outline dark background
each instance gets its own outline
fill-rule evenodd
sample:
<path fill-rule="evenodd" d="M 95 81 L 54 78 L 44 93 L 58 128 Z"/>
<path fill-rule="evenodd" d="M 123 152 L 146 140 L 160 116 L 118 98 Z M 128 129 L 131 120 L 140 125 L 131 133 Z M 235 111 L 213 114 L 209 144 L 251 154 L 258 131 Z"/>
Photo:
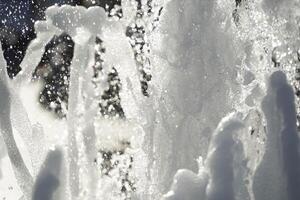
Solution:
<path fill-rule="evenodd" d="M 34 21 L 41 20 L 45 18 L 44 11 L 50 6 L 56 4 L 60 5 L 65 4 L 74 5 L 81 5 L 87 7 L 95 5 L 101 6 L 107 10 L 112 8 L 116 4 L 120 5 L 120 0 L 95 0 L 92 4 L 92 0 L 0 0 L 0 38 L 5 59 L 6 59 L 8 67 L 8 75 L 12 78 L 21 70 L 19 66 L 25 54 L 26 49 L 32 39 L 36 37 L 34 30 Z"/>

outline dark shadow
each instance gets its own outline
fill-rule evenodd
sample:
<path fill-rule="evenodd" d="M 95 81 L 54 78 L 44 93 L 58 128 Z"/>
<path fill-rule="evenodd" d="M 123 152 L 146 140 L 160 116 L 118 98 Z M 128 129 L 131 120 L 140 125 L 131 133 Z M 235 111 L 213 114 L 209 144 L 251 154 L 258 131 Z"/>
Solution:
<path fill-rule="evenodd" d="M 61 151 L 58 149 L 49 152 L 45 161 L 43 164 L 41 171 L 40 171 L 35 184 L 33 192 L 33 196 L 32 200 L 51 200 L 53 199 L 53 195 L 58 188 L 60 184 L 59 179 L 60 172 L 61 170 L 62 160 L 63 156 Z"/>
<path fill-rule="evenodd" d="M 273 85 L 273 87 L 277 87 L 277 97 L 276 102 L 279 110 L 282 115 L 282 122 L 283 126 L 281 132 L 282 149 L 284 166 L 284 171 L 286 175 L 287 181 L 287 189 L 289 200 L 300 200 L 300 189 L 299 191 L 300 183 L 300 166 L 299 143 L 299 138 L 297 130 L 296 121 L 296 110 L 295 105 L 294 92 L 291 86 L 287 84 L 286 77 L 282 72 L 273 74 L 271 78 L 271 82 Z M 277 80 L 275 84 L 273 80 Z M 280 84 L 278 80 L 282 81 Z"/>
<path fill-rule="evenodd" d="M 265 115 L 267 124 L 267 135 L 266 152 L 260 165 L 256 171 L 253 184 L 254 194 L 256 200 L 274 199 L 296 200 L 300 200 L 300 192 L 299 188 L 300 184 L 300 166 L 299 143 L 299 139 L 296 122 L 296 112 L 294 96 L 294 91 L 287 81 L 286 76 L 283 72 L 277 71 L 272 74 L 270 78 L 270 83 L 268 89 L 267 94 L 262 103 L 262 109 Z"/>

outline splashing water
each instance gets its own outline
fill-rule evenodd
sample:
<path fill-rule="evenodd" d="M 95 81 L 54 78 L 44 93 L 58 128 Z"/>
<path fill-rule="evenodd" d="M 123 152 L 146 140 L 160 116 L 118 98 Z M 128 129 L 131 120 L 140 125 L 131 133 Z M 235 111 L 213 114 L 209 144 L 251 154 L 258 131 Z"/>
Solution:
<path fill-rule="evenodd" d="M 39 21 L 34 25 L 38 37 L 31 42 L 21 65 L 22 71 L 13 79 L 8 78 L 3 52 L 0 53 L 0 77 L 1 109 L 0 126 L 2 135 L 0 143 L 0 198 L 12 199 L 55 200 L 63 199 L 74 200 L 116 199 L 169 200 L 268 200 L 300 200 L 300 170 L 299 139 L 299 47 L 300 5 L 298 1 L 246 0 L 227 1 L 221 0 L 164 0 L 132 1 L 128 0 L 107 15 L 103 8 L 97 7 L 52 6 L 46 10 L 46 21 Z M 36 69 L 52 36 L 66 38 L 74 49 L 68 71 L 56 79 L 64 81 L 68 87 L 61 90 L 68 95 L 67 100 L 58 95 L 58 102 L 61 107 L 57 108 L 57 102 L 50 103 L 48 110 L 59 110 L 59 116 L 43 109 L 38 103 L 39 93 L 43 87 L 50 87 L 40 79 L 33 80 L 32 75 L 39 75 L 44 69 Z M 55 65 L 61 61 L 58 53 L 50 57 Z M 46 93 L 55 90 L 47 89 Z"/>

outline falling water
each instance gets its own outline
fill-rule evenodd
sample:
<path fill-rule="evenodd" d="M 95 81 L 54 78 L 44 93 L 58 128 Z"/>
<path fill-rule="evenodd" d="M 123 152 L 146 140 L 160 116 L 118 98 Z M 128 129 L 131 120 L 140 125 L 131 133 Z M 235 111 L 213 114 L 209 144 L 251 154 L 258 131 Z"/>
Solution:
<path fill-rule="evenodd" d="M 300 200 L 300 157 L 299 153 L 300 73 L 300 3 L 296 0 L 283 1 L 261 0 L 155 0 L 141 1 L 127 0 L 109 11 L 99 7 L 53 6 L 47 9 L 45 20 L 36 22 L 35 29 L 37 36 L 30 44 L 21 65 L 22 71 L 13 79 L 8 78 L 3 52 L 0 53 L 0 92 L 1 96 L 0 111 L 0 125 L 2 136 L 0 142 L 0 199 L 65 200 L 94 200 L 98 199 L 117 200 L 139 199 L 144 200 L 270 200 Z M 51 73 L 41 58 L 46 56 L 56 66 L 64 66 L 50 82 L 44 74 Z M 63 52 L 64 48 L 73 49 L 66 62 L 58 52 Z M 52 41 L 56 50 L 44 52 Z M 52 93 L 57 90 L 52 83 L 53 79 L 58 84 L 60 93 Z"/>

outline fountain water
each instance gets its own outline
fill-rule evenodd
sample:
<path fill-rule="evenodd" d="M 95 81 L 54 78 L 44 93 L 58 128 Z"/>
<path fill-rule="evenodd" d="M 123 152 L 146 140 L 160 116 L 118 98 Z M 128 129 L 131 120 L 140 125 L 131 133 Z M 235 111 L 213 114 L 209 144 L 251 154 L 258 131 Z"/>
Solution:
<path fill-rule="evenodd" d="M 294 93 L 298 91 L 299 39 L 299 3 L 295 0 L 285 2 L 267 0 L 231 1 L 181 0 L 131 1 L 122 1 L 122 18 L 107 17 L 103 8 L 93 7 L 52 6 L 46 12 L 46 20 L 37 22 L 35 26 L 37 37 L 29 46 L 21 66 L 22 70 L 12 81 L 7 76 L 4 58 L 0 57 L 1 73 L 0 77 L 1 107 L 0 126 L 9 161 L 1 148 L 2 170 L 2 184 L 13 184 L 18 192 L 14 196 L 0 186 L 1 197 L 11 199 L 107 199 L 194 200 L 198 199 L 221 200 L 251 200 L 280 199 L 298 200 L 300 196 L 297 188 L 300 184 L 300 168 L 299 141 Z M 37 103 L 37 96 L 43 84 L 39 81 L 32 82 L 32 76 L 51 38 L 66 33 L 74 42 L 74 52 L 70 68 L 67 111 L 66 118 L 60 119 L 45 111 Z M 4 171 L 13 172 L 15 179 L 8 179 Z"/>

